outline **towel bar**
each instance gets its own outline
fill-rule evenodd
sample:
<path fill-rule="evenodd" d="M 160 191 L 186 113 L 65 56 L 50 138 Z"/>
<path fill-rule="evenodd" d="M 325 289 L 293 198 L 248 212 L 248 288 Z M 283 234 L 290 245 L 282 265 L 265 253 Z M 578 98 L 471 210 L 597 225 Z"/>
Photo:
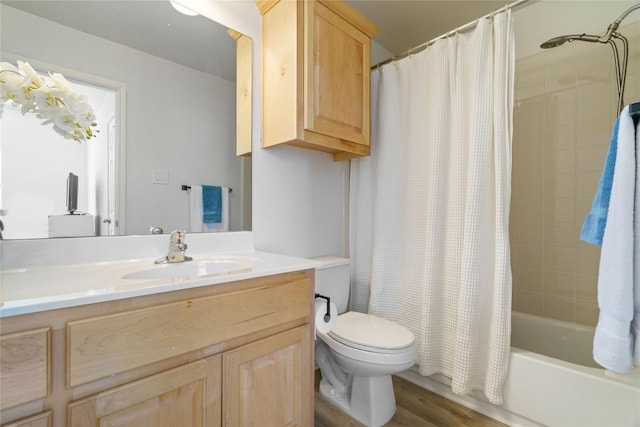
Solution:
<path fill-rule="evenodd" d="M 191 189 L 191 186 L 186 185 L 182 185 L 181 188 L 183 191 L 187 191 Z M 228 188 L 230 194 L 233 191 L 232 188 Z"/>

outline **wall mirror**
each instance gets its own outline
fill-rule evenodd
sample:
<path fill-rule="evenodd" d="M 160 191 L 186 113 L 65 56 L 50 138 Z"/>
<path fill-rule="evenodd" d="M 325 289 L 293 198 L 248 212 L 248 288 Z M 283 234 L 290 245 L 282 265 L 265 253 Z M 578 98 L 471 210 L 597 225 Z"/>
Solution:
<path fill-rule="evenodd" d="M 4 223 L 4 237 L 10 239 L 50 237 L 50 216 L 67 215 L 67 178 L 70 172 L 78 176 L 78 211 L 93 214 L 98 235 L 149 234 L 151 227 L 160 227 L 167 233 L 174 229 L 197 230 L 190 228 L 190 191 L 183 188 L 198 185 L 212 185 L 231 189 L 228 199 L 228 231 L 251 230 L 251 158 L 236 156 L 236 41 L 223 26 L 203 16 L 190 16 L 177 12 L 168 1 L 116 1 L 85 0 L 9 1 L 1 0 L 0 55 L 2 60 L 15 64 L 18 59 L 29 61 L 40 72 L 61 72 L 81 93 L 86 92 L 97 117 L 99 133 L 105 148 L 97 149 L 96 138 L 80 143 L 62 138 L 33 115 L 21 115 L 18 109 L 5 105 L 2 119 L 2 137 L 0 148 L 0 218 Z M 118 107 L 113 112 L 101 113 L 113 103 Z"/>

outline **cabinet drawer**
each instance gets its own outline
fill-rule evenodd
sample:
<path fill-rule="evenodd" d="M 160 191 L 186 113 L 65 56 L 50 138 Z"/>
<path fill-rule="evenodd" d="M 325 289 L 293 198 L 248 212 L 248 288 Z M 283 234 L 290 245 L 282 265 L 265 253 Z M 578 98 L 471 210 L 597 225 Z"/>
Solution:
<path fill-rule="evenodd" d="M 50 328 L 45 328 L 0 336 L 0 409 L 4 409 L 45 397 L 50 393 Z"/>
<path fill-rule="evenodd" d="M 311 309 L 311 280 L 305 277 L 301 279 L 274 283 L 250 289 L 161 305 L 67 323 L 67 381 L 69 388 L 78 385 L 203 348 L 309 316 Z"/>
<path fill-rule="evenodd" d="M 2 427 L 51 427 L 52 423 L 51 415 L 51 411 L 46 411 L 46 412 L 20 420 L 12 422 L 8 424 L 3 424 Z"/>

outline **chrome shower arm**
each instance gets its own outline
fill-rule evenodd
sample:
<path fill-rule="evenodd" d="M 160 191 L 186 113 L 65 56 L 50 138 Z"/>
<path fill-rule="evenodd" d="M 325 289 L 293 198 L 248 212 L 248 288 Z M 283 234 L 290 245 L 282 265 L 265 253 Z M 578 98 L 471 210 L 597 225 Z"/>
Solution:
<path fill-rule="evenodd" d="M 613 51 L 618 97 L 618 112 L 622 111 L 626 79 L 628 58 L 628 40 L 621 34 L 617 32 L 619 25 L 632 11 L 640 9 L 640 3 L 637 3 L 627 9 L 608 27 L 606 32 L 601 36 L 585 34 L 576 34 L 560 36 L 550 39 L 539 45 L 543 49 L 547 49 L 556 47 L 572 41 L 579 41 L 601 43 L 610 45 Z M 619 51 L 615 40 L 620 40 L 622 43 L 622 56 Z"/>
<path fill-rule="evenodd" d="M 604 42 L 608 42 L 610 38 L 614 35 L 622 21 L 632 12 L 636 10 L 640 9 L 640 2 L 630 7 L 626 10 L 608 27 L 606 33 L 600 38 Z"/>
<path fill-rule="evenodd" d="M 614 23 L 619 25 L 626 17 L 628 15 L 633 11 L 639 9 L 640 9 L 640 3 L 637 3 L 630 7 L 621 14 L 619 18 L 618 17 Z"/>

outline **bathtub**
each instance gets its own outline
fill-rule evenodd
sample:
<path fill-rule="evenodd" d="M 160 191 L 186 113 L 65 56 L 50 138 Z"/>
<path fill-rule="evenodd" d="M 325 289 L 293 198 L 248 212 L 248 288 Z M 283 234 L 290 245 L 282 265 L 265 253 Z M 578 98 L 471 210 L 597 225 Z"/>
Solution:
<path fill-rule="evenodd" d="M 601 368 L 592 360 L 591 355 L 594 328 L 515 312 L 512 316 L 512 342 L 509 371 L 504 390 L 504 405 L 494 405 L 488 402 L 480 392 L 467 396 L 458 396 L 451 391 L 449 380 L 441 375 L 426 377 L 420 376 L 415 369 L 401 373 L 402 377 L 414 383 L 511 426 L 614 427 L 640 426 L 640 367 L 628 374 L 620 375 L 609 372 Z"/>

